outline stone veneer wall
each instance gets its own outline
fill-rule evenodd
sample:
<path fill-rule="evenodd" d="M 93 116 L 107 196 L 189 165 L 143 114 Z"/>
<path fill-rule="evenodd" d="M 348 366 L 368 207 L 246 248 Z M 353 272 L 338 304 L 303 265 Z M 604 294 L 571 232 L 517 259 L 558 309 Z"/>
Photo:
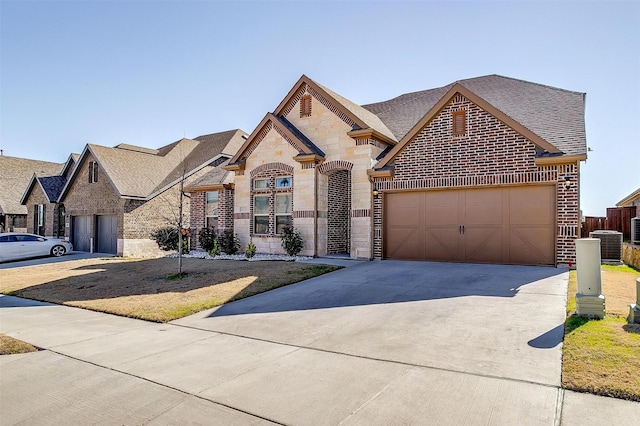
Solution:
<path fill-rule="evenodd" d="M 622 259 L 625 264 L 633 267 L 638 270 L 640 270 L 640 246 L 627 243 L 622 243 Z"/>
<path fill-rule="evenodd" d="M 556 221 L 556 260 L 558 264 L 575 264 L 575 240 L 578 236 L 579 220 L 578 163 L 540 166 L 535 165 L 536 149 L 534 144 L 506 125 L 462 96 L 457 94 L 424 129 L 418 133 L 396 158 L 393 178 L 375 178 L 373 187 L 379 191 L 449 188 L 448 189 L 476 188 L 506 185 L 520 185 L 544 183 L 556 185 L 557 216 Z M 383 244 L 382 237 L 383 219 L 381 196 L 374 198 L 374 257 L 381 257 Z M 458 110 L 467 110 L 467 133 L 459 136 L 452 136 L 452 112 Z M 570 181 L 570 188 L 565 188 L 565 179 Z"/>

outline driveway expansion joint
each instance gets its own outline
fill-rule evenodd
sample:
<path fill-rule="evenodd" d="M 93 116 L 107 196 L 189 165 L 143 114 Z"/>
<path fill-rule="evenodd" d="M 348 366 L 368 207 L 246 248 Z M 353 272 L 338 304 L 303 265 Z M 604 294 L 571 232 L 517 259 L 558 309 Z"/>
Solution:
<path fill-rule="evenodd" d="M 529 380 L 506 377 L 488 374 L 483 374 L 466 371 L 426 365 L 417 364 L 403 361 L 391 360 L 347 353 L 308 346 L 298 345 L 260 338 L 248 336 L 222 331 L 206 329 L 189 325 L 177 324 L 169 324 L 175 326 L 202 331 L 207 331 L 213 333 L 217 333 L 234 337 L 273 344 L 307 350 L 314 351 L 360 359 L 407 366 L 409 367 L 426 369 L 485 378 L 509 381 L 511 382 L 528 384 L 540 386 L 548 388 L 560 389 L 560 386 L 546 383 L 537 382 Z"/>
<path fill-rule="evenodd" d="M 187 392 L 181 389 L 155 381 L 142 376 L 137 375 L 124 371 L 102 365 L 53 350 L 47 349 L 48 351 L 64 357 L 70 359 L 91 365 L 100 368 L 111 371 L 131 377 L 168 389 L 178 392 L 184 395 L 190 396 L 205 401 L 254 417 L 276 424 L 285 426 L 285 424 L 275 420 L 235 407 L 216 401 L 209 399 L 193 393 Z M 153 420 L 152 418 L 149 422 Z"/>

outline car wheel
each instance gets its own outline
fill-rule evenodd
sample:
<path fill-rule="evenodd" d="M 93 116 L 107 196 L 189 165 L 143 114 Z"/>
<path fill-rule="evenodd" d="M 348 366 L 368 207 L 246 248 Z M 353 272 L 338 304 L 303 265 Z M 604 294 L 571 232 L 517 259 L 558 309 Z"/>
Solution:
<path fill-rule="evenodd" d="M 54 256 L 59 257 L 65 254 L 66 250 L 63 246 L 59 245 L 55 245 L 51 250 L 51 255 Z"/>

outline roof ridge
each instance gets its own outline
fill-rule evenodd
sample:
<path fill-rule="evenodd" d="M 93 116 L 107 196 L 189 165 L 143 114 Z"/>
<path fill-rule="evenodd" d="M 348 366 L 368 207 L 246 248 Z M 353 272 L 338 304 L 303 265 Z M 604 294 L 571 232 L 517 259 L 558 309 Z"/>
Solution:
<path fill-rule="evenodd" d="M 393 108 L 388 108 L 383 110 L 378 113 L 372 113 L 376 115 L 397 108 L 397 106 L 405 105 L 411 101 L 419 98 L 416 94 L 421 94 L 447 88 L 448 91 L 449 86 L 454 86 L 455 82 L 444 86 L 412 92 L 410 92 L 393 97 L 393 98 L 377 102 L 370 104 L 362 105 L 362 107 L 366 109 L 367 106 L 386 103 L 404 96 L 412 95 L 416 95 L 412 97 L 401 103 L 395 104 Z"/>
<path fill-rule="evenodd" d="M 482 76 L 468 78 L 466 79 L 458 80 L 453 83 L 462 83 L 464 81 L 476 80 L 481 78 L 494 76 L 522 83 L 525 83 L 537 86 L 565 92 L 569 93 L 578 94 L 584 94 L 585 92 L 574 91 L 536 82 L 526 80 L 502 75 L 493 73 L 495 74 L 490 74 Z"/>

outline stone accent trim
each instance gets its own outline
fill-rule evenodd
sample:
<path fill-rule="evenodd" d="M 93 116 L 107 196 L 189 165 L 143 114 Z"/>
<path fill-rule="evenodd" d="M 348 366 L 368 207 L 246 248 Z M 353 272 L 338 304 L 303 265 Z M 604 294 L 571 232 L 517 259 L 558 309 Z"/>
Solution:
<path fill-rule="evenodd" d="M 252 142 L 246 149 L 244 154 L 244 158 L 248 158 L 251 154 L 256 148 L 273 127 L 273 124 L 269 121 L 261 130 L 256 137 Z M 235 173 L 238 174 L 238 172 Z"/>
<path fill-rule="evenodd" d="M 275 162 L 271 163 L 267 163 L 257 167 L 250 172 L 250 175 L 252 179 L 260 173 L 271 170 L 280 170 L 285 172 L 288 174 L 293 176 L 294 170 L 293 166 L 288 165 L 280 162 Z"/>
<path fill-rule="evenodd" d="M 302 84 L 300 88 L 296 93 L 291 99 L 285 108 L 281 111 L 280 115 L 284 117 L 288 115 L 291 111 L 297 102 L 299 102 L 302 97 L 306 92 L 307 86 L 306 82 L 305 84 Z"/>
<path fill-rule="evenodd" d="M 370 217 L 371 215 L 371 210 L 369 209 L 355 209 L 350 211 L 350 217 L 354 218 L 355 217 Z"/>
<path fill-rule="evenodd" d="M 329 174 L 336 171 L 343 170 L 351 171 L 353 167 L 353 163 L 346 161 L 338 160 L 336 161 L 331 161 L 324 163 L 318 167 L 318 171 L 323 174 Z"/>
<path fill-rule="evenodd" d="M 251 213 L 249 212 L 236 212 L 233 214 L 233 218 L 236 219 L 251 219 Z"/>
<path fill-rule="evenodd" d="M 314 97 L 323 105 L 332 112 L 344 122 L 348 125 L 353 128 L 356 123 L 338 108 L 326 99 L 318 92 L 311 86 L 307 86 L 307 91 Z"/>
<path fill-rule="evenodd" d="M 374 138 L 356 138 L 355 141 L 357 146 L 366 145 L 372 145 L 382 149 L 386 149 L 388 146 L 388 144 L 380 141 Z"/>
<path fill-rule="evenodd" d="M 274 126 L 274 128 L 278 134 L 296 149 L 300 152 L 304 152 L 308 150 L 297 141 L 295 141 L 288 137 L 285 132 L 282 131 L 279 126 Z"/>
<path fill-rule="evenodd" d="M 293 218 L 314 218 L 316 213 L 312 210 L 302 210 L 300 211 L 293 211 Z"/>
<path fill-rule="evenodd" d="M 504 185 L 513 185 L 525 183 L 539 183 L 556 181 L 558 174 L 556 170 L 545 170 L 548 168 L 543 168 L 535 172 L 529 172 L 505 174 L 470 176 L 460 176 L 441 178 L 418 179 L 412 180 L 380 180 L 376 179 L 375 189 L 381 190 L 433 189 L 438 188 L 455 188 Z"/>

